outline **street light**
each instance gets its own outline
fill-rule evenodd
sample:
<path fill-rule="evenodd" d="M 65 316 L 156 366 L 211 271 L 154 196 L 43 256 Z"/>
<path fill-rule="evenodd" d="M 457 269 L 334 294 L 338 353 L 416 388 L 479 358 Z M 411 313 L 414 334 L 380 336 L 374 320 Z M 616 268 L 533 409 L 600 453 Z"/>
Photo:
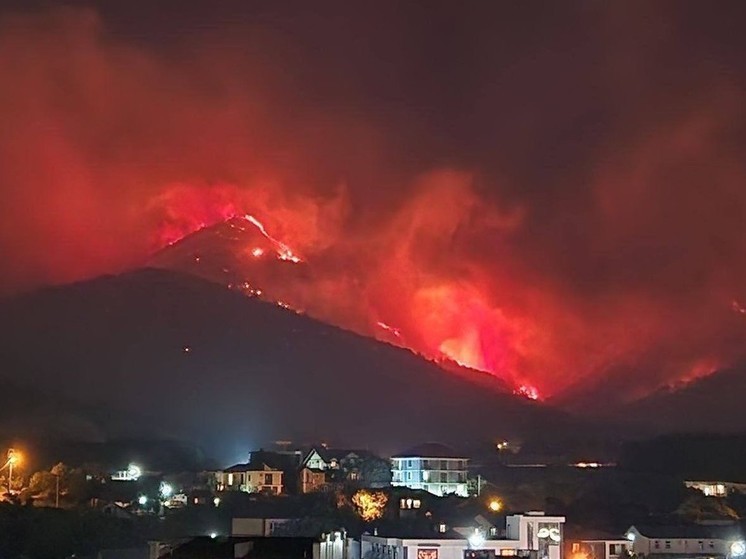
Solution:
<path fill-rule="evenodd" d="M 495 512 L 499 512 L 502 508 L 502 503 L 497 499 L 493 499 L 488 503 L 488 507 L 490 511 Z"/>
<path fill-rule="evenodd" d="M 14 449 L 10 448 L 7 453 L 7 461 L 5 465 L 9 467 L 8 482 L 8 491 L 12 496 L 12 483 L 13 467 L 21 462 L 22 455 Z"/>
<path fill-rule="evenodd" d="M 471 549 L 480 549 L 485 544 L 486 538 L 479 529 L 475 529 L 474 533 L 468 537 L 468 542 Z"/>

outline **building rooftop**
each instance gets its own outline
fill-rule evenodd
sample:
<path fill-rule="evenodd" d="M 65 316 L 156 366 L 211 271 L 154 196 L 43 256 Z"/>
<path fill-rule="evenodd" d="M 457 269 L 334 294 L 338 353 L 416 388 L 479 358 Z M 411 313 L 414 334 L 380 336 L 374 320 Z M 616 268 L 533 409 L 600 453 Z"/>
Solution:
<path fill-rule="evenodd" d="M 718 525 L 687 524 L 685 525 L 634 525 L 632 528 L 636 529 L 639 533 L 648 538 L 659 539 L 722 539 L 735 540 L 743 538 L 743 532 L 740 526 L 736 524 Z"/>
<path fill-rule="evenodd" d="M 413 447 L 393 456 L 393 458 L 407 458 L 411 457 L 426 458 L 451 458 L 466 459 L 464 456 L 458 453 L 452 448 L 440 443 L 434 443 L 433 442 L 423 444 Z"/>

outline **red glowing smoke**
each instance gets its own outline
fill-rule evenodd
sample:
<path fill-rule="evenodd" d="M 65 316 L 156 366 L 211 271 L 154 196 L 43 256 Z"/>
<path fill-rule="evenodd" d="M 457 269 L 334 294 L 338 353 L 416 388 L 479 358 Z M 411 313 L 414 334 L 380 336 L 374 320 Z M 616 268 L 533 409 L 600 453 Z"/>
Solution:
<path fill-rule="evenodd" d="M 121 270 L 144 263 L 151 253 L 195 231 L 235 216 L 254 216 L 245 225 L 266 233 L 235 256 L 235 266 L 278 265 L 271 285 L 254 284 L 255 277 L 234 278 L 313 316 L 438 358 L 443 357 L 508 378 L 523 394 L 553 396 L 590 386 L 606 389 L 610 398 L 632 398 L 674 381 L 701 375 L 744 355 L 746 328 L 741 310 L 746 282 L 744 98 L 743 86 L 723 69 L 741 72 L 742 36 L 690 28 L 699 15 L 684 13 L 674 20 L 661 8 L 638 6 L 622 14 L 612 6 L 542 18 L 515 7 L 511 18 L 494 16 L 493 6 L 444 13 L 407 7 L 407 18 L 378 4 L 363 14 L 338 5 L 324 17 L 272 7 L 249 22 L 202 26 L 187 33 L 178 27 L 170 44 L 108 24 L 91 11 L 64 10 L 22 15 L 0 13 L 0 253 L 4 293 Z M 691 44 L 709 55 L 678 58 Z M 659 22 L 666 34 L 641 29 L 641 22 Z M 469 29 L 445 41 L 441 29 Z"/>

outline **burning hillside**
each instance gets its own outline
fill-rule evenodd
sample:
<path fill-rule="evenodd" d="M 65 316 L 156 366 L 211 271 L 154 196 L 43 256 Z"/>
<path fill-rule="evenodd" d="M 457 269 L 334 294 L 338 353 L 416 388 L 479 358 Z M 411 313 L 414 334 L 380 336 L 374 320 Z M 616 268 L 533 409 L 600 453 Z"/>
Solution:
<path fill-rule="evenodd" d="M 438 10 L 420 4 L 320 2 L 312 10 L 289 3 L 252 3 L 239 15 L 212 3 L 202 13 L 167 7 L 123 17 L 102 1 L 100 10 L 52 9 L 34 2 L 25 12 L 0 12 L 0 262 L 0 291 L 5 294 L 131 269 L 160 249 L 157 264 L 182 269 L 436 359 L 447 359 L 502 377 L 524 395 L 548 398 L 583 393 L 598 401 L 629 400 L 735 362 L 746 353 L 746 237 L 745 96 L 742 56 L 746 40 L 729 11 L 644 3 L 580 3 L 545 12 L 524 8 L 522 3 L 453 3 Z M 157 20 L 157 37 L 137 26 Z"/>

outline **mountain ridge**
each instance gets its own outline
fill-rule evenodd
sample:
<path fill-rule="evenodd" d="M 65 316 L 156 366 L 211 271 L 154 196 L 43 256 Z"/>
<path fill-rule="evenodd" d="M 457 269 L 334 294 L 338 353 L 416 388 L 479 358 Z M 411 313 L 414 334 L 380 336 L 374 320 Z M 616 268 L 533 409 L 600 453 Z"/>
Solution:
<path fill-rule="evenodd" d="M 438 439 L 451 442 L 560 431 L 578 423 L 572 417 L 511 394 L 506 394 L 448 372 L 406 350 L 382 343 L 236 292 L 200 278 L 166 270 L 142 269 L 63 286 L 57 286 L 0 301 L 0 359 L 5 363 L 15 362 L 29 381 L 84 401 L 104 402 L 137 418 L 141 414 L 149 417 L 153 428 L 168 427 L 169 434 L 187 436 L 222 454 L 277 438 L 305 440 L 330 440 L 369 445 L 389 451 L 424 440 Z"/>

